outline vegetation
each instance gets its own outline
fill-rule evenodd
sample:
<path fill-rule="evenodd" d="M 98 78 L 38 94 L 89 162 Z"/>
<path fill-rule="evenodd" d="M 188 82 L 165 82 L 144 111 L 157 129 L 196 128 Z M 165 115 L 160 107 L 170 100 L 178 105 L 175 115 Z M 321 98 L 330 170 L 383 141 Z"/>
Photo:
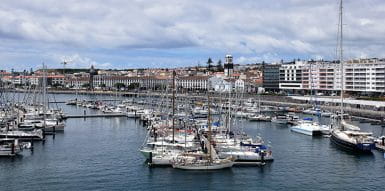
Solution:
<path fill-rule="evenodd" d="M 224 70 L 224 66 L 223 68 L 222 61 L 220 60 L 218 60 L 216 68 L 217 72 L 223 72 Z"/>
<path fill-rule="evenodd" d="M 126 89 L 130 90 L 138 88 L 140 84 L 138 83 L 132 83 L 126 87 L 128 88 Z"/>
<path fill-rule="evenodd" d="M 120 89 L 124 88 L 127 86 L 123 83 L 115 83 L 114 86 L 115 88 Z"/>
<path fill-rule="evenodd" d="M 212 70 L 212 64 L 213 62 L 211 58 L 209 56 L 207 63 L 209 72 L 210 71 Z"/>
<path fill-rule="evenodd" d="M 81 87 L 84 88 L 89 88 L 90 86 L 90 84 L 89 83 L 85 83 L 84 85 L 83 83 Z"/>

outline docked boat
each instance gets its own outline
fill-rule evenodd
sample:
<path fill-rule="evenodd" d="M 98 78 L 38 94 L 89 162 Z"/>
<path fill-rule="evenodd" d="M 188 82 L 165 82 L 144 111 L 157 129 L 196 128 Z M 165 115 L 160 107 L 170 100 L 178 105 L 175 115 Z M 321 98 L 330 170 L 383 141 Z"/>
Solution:
<path fill-rule="evenodd" d="M 0 138 L 13 138 L 21 140 L 43 140 L 44 138 L 44 134 L 42 130 L 34 130 L 32 131 L 26 131 L 28 132 L 22 131 L 10 131 L 0 132 Z"/>
<path fill-rule="evenodd" d="M 230 168 L 232 167 L 234 163 L 232 159 L 216 159 L 212 160 L 208 159 L 195 158 L 193 159 L 184 157 L 182 158 L 178 158 L 172 163 L 173 168 L 181 169 L 186 170 L 217 170 L 221 169 Z"/>
<path fill-rule="evenodd" d="M 306 135 L 313 136 L 319 136 L 323 134 L 322 131 L 322 130 L 319 124 L 315 122 L 313 122 L 312 118 L 304 118 L 303 120 L 297 121 L 299 122 L 295 125 L 291 127 L 291 131 L 299 133 Z"/>
<path fill-rule="evenodd" d="M 381 151 L 385 151 L 385 136 L 383 136 L 379 137 L 379 138 L 375 140 L 375 145 L 376 149 Z"/>
<path fill-rule="evenodd" d="M 266 115 L 260 114 L 258 115 L 252 115 L 248 116 L 249 121 L 271 121 L 271 117 Z"/>
<path fill-rule="evenodd" d="M 341 91 L 340 98 L 341 96 L 340 111 L 339 120 L 332 121 L 334 127 L 331 133 L 331 140 L 334 144 L 343 149 L 352 151 L 356 153 L 370 153 L 373 148 L 374 150 L 375 146 L 374 138 L 372 137 L 372 133 L 368 132 L 364 132 L 360 131 L 359 127 L 348 123 L 344 119 L 344 86 L 341 81 Z M 342 40 L 342 34 L 343 29 L 342 16 L 342 0 L 341 0 L 339 7 L 340 14 L 339 21 L 339 44 L 338 42 L 339 47 L 340 67 L 340 71 L 345 71 L 344 68 L 343 54 L 342 47 L 343 49 Z M 343 72 L 340 72 L 340 78 L 344 79 Z"/>
<path fill-rule="evenodd" d="M 271 120 L 271 122 L 281 124 L 286 124 L 290 121 L 289 120 L 286 115 L 276 115 L 278 116 L 274 116 Z"/>
<path fill-rule="evenodd" d="M 21 148 L 19 144 L 18 139 L 10 138 L 0 138 L 0 156 L 14 156 L 21 152 Z"/>
<path fill-rule="evenodd" d="M 372 136 L 372 133 L 369 132 L 355 131 L 348 130 L 334 129 L 331 134 L 331 141 L 338 146 L 346 150 L 347 150 L 359 153 L 370 153 L 374 148 L 375 150 L 375 145 L 374 140 Z"/>
<path fill-rule="evenodd" d="M 71 99 L 73 100 L 69 100 L 64 104 L 69 105 L 77 105 L 78 100 L 76 99 Z"/>

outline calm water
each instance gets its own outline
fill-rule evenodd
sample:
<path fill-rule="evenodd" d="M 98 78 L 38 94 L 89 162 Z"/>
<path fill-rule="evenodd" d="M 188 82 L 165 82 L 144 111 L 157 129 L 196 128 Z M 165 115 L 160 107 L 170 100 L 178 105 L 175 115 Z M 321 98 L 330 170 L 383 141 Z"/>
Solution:
<path fill-rule="evenodd" d="M 45 143 L 36 143 L 34 152 L 24 151 L 21 156 L 12 159 L 8 158 L 0 158 L 0 190 L 163 190 L 316 190 L 383 190 L 383 183 L 385 176 L 385 160 L 382 153 L 374 151 L 372 155 L 358 156 L 349 154 L 334 147 L 327 138 L 314 138 L 292 132 L 285 126 L 256 122 L 243 122 L 244 130 L 251 136 L 261 135 L 270 142 L 276 161 L 263 167 L 236 167 L 231 169 L 208 172 L 195 172 L 178 170 L 170 168 L 148 168 L 138 150 L 146 133 L 144 128 L 134 120 L 122 118 L 114 118 L 108 119 L 96 118 L 94 119 L 69 119 L 64 133 L 48 137 Z M 66 112 L 75 113 L 83 113 L 83 108 L 62 105 Z M 373 131 L 378 135 L 382 128 L 361 123 L 362 129 Z M 69 95 L 57 95 L 56 100 L 66 100 Z"/>

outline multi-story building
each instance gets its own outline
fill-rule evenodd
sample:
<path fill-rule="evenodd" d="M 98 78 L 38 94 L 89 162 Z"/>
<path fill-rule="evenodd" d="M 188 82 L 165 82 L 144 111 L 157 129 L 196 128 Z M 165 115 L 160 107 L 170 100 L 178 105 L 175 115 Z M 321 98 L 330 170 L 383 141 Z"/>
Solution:
<path fill-rule="evenodd" d="M 133 84 L 137 84 L 139 88 L 146 89 L 150 89 L 155 90 L 164 89 L 168 86 L 171 87 L 172 79 L 170 76 L 149 76 L 139 77 L 117 76 L 95 75 L 93 81 L 94 87 L 102 87 L 113 88 L 115 84 L 119 83 L 123 84 L 127 87 Z M 176 87 L 181 88 L 187 90 L 207 90 L 207 84 L 208 76 L 180 76 L 176 78 Z"/>
<path fill-rule="evenodd" d="M 267 91 L 278 92 L 279 90 L 279 81 L 280 75 L 279 73 L 281 65 L 279 64 L 263 64 L 262 69 L 263 72 L 262 77 L 262 87 Z"/>
<path fill-rule="evenodd" d="M 341 72 L 340 68 L 341 66 L 338 61 L 334 62 L 324 61 L 295 61 L 297 62 L 282 65 L 280 69 L 280 89 L 291 93 L 294 90 L 303 90 L 307 92 L 314 90 L 314 91 L 326 93 L 333 93 L 341 90 Z M 344 91 L 363 94 L 373 93 L 378 94 L 385 93 L 385 60 L 373 59 L 359 59 L 357 60 L 352 60 L 346 61 L 344 65 L 343 78 Z"/>
<path fill-rule="evenodd" d="M 296 61 L 294 62 L 286 63 L 281 65 L 279 72 L 279 88 L 283 90 L 294 93 L 299 92 L 303 90 L 302 83 L 302 67 L 307 63 L 303 61 Z"/>
<path fill-rule="evenodd" d="M 182 88 L 186 90 L 207 90 L 207 88 L 209 76 L 187 76 L 185 77 L 178 77 L 176 84 L 178 88 Z"/>

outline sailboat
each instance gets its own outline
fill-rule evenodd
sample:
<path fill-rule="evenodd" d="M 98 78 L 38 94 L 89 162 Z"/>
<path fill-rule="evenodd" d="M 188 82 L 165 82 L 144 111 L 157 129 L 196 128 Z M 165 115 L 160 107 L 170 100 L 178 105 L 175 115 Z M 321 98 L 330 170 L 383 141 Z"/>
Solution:
<path fill-rule="evenodd" d="M 340 9 L 339 20 L 339 52 L 341 84 L 341 93 L 340 114 L 339 119 L 333 121 L 338 124 L 336 126 L 331 133 L 331 140 L 334 144 L 343 149 L 351 151 L 357 153 L 370 153 L 373 148 L 374 150 L 375 146 L 374 140 L 372 136 L 372 133 L 368 132 L 364 132 L 360 131 L 359 127 L 348 123 L 344 118 L 343 105 L 344 98 L 343 94 L 344 90 L 344 85 L 343 81 L 344 77 L 343 72 L 344 74 L 343 51 L 342 52 L 343 27 L 342 0 L 340 0 L 339 11 Z"/>
<path fill-rule="evenodd" d="M 261 108 L 260 96 L 258 93 L 258 107 L 257 112 L 256 114 L 252 114 L 248 116 L 249 121 L 271 121 L 271 117 L 263 114 L 262 115 Z"/>
<path fill-rule="evenodd" d="M 207 139 L 205 136 L 201 136 L 201 140 L 204 144 L 208 154 L 198 154 L 192 153 L 194 154 L 184 153 L 177 156 L 172 162 L 173 169 L 174 168 L 186 170 L 216 170 L 228 168 L 232 167 L 234 163 L 233 157 L 229 157 L 224 159 L 220 159 L 217 154 L 215 149 L 212 144 L 211 116 L 210 105 L 211 107 L 210 98 L 210 93 L 208 90 L 208 115 L 207 122 L 208 126 Z"/>

